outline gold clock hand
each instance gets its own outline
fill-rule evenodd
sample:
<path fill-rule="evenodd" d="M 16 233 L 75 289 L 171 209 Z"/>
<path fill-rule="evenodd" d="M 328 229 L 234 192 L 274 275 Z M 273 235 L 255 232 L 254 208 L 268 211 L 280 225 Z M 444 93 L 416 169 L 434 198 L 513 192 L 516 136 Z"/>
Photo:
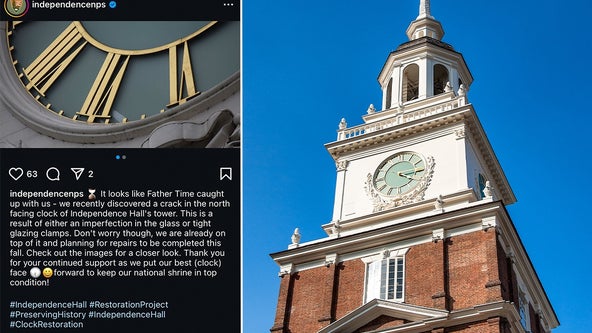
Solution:
<path fill-rule="evenodd" d="M 421 180 L 421 176 L 420 178 L 416 178 L 412 176 L 407 175 L 401 172 L 398 172 L 398 174 L 399 176 L 413 180 Z"/>
<path fill-rule="evenodd" d="M 410 169 L 402 171 L 399 171 L 398 173 L 399 175 L 404 174 L 414 173 L 419 172 L 425 170 L 424 168 L 413 168 L 415 169 Z"/>

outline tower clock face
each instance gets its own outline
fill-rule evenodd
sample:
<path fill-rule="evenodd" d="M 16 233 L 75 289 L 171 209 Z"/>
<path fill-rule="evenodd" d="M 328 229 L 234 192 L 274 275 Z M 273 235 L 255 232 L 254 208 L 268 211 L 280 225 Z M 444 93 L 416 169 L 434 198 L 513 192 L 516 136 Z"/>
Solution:
<path fill-rule="evenodd" d="M 79 122 L 91 124 L 98 123 L 104 124 L 125 123 L 147 118 L 167 111 L 199 95 L 239 71 L 240 61 L 240 27 L 238 22 L 79 22 L 35 21 L 31 22 L 7 22 L 7 36 L 15 70 L 26 91 L 48 111 Z"/>
<path fill-rule="evenodd" d="M 426 164 L 425 159 L 418 154 L 413 152 L 401 152 L 389 157 L 380 164 L 376 170 L 373 177 L 373 185 L 375 189 L 383 195 L 392 196 L 396 196 L 405 194 L 411 191 L 423 180 L 426 173 Z"/>

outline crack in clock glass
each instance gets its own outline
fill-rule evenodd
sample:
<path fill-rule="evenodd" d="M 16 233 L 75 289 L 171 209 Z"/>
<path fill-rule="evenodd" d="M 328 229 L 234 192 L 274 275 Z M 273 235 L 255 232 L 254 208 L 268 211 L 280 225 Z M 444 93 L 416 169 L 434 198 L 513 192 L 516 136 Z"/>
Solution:
<path fill-rule="evenodd" d="M 240 62 L 240 30 L 238 22 L 182 22 L 86 22 L 37 21 L 33 22 L 7 22 L 7 35 L 15 70 L 27 92 L 50 112 L 84 123 L 123 123 L 146 118 L 157 114 L 166 112 L 215 86 L 239 70 Z"/>

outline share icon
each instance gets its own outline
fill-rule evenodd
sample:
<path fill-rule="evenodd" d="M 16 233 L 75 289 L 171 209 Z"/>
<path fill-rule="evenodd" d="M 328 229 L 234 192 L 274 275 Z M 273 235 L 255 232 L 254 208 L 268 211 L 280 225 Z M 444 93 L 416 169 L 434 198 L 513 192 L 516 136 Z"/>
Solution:
<path fill-rule="evenodd" d="M 76 180 L 79 180 L 83 173 L 85 169 L 86 168 L 71 168 L 71 171 L 74 173 Z"/>

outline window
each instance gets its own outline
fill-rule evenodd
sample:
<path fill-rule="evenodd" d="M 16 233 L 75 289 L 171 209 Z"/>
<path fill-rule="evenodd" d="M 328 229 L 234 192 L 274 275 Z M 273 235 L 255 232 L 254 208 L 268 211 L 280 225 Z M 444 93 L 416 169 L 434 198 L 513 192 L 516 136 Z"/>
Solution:
<path fill-rule="evenodd" d="M 391 108 L 392 100 L 392 85 L 393 79 L 391 78 L 388 83 L 387 88 L 386 95 L 385 108 L 383 109 L 389 109 Z"/>
<path fill-rule="evenodd" d="M 530 331 L 529 304 L 526 298 L 526 296 L 520 289 L 519 298 L 519 308 L 520 322 L 523 327 L 526 331 Z"/>
<path fill-rule="evenodd" d="M 479 198 L 483 199 L 485 195 L 483 191 L 485 190 L 486 184 L 486 178 L 480 173 L 479 172 L 478 177 Z"/>
<path fill-rule="evenodd" d="M 402 94 L 402 98 L 403 102 L 407 102 L 419 98 L 419 66 L 416 64 L 411 64 L 405 68 L 403 78 Z"/>
<path fill-rule="evenodd" d="M 449 81 L 448 75 L 448 71 L 445 66 L 444 66 L 440 64 L 436 64 L 433 68 L 434 72 L 434 77 L 433 75 L 434 80 L 433 85 L 433 96 L 444 93 L 446 85 Z"/>
<path fill-rule="evenodd" d="M 381 259 L 367 262 L 366 269 L 366 279 L 365 302 L 367 302 L 377 298 L 380 299 L 403 302 L 404 298 L 404 278 L 405 260 L 403 255 L 399 253 L 391 253 L 391 251 L 385 251 L 384 255 L 380 255 Z M 392 252 L 402 252 L 400 250 Z"/>

